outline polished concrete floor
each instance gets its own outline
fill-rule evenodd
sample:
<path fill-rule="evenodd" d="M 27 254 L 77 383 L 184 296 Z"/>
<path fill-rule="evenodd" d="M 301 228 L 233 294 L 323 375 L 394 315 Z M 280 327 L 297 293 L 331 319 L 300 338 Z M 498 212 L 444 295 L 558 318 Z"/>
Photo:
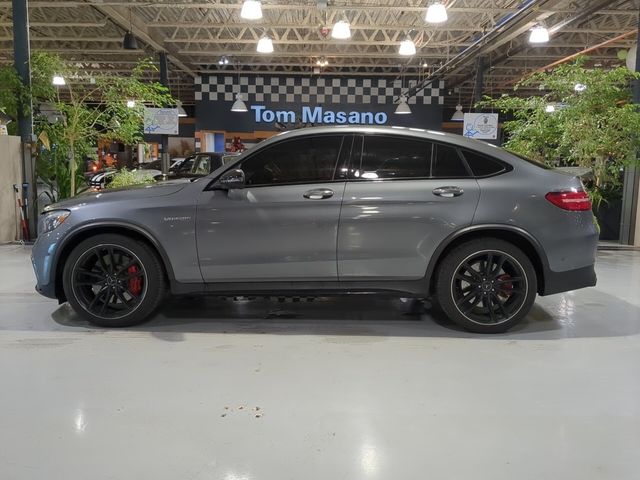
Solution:
<path fill-rule="evenodd" d="M 262 300 L 241 302 L 197 299 L 167 304 L 150 323 L 130 330 L 97 329 L 78 319 L 70 308 L 34 294 L 28 247 L 0 246 L 0 479 L 270 480 L 299 479 L 489 479 L 493 480 L 558 479 L 640 479 L 640 252 L 600 252 L 598 264 L 599 286 L 590 289 L 539 299 L 528 320 L 508 334 L 482 337 L 462 332 L 435 315 L 410 315 L 401 300 L 364 297 L 281 304 Z"/>

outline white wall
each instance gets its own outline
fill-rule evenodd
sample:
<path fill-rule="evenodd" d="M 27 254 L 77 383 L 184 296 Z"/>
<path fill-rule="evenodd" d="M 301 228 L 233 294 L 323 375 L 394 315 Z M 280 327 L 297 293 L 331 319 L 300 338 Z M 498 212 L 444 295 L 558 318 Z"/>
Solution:
<path fill-rule="evenodd" d="M 13 189 L 13 184 L 21 185 L 21 149 L 20 138 L 16 136 L 12 136 L 0 135 L 0 244 L 13 241 L 18 239 L 20 235 L 18 228 L 18 238 L 16 238 L 16 228 L 19 227 L 17 214 L 19 215 L 16 203 L 16 195 Z"/>

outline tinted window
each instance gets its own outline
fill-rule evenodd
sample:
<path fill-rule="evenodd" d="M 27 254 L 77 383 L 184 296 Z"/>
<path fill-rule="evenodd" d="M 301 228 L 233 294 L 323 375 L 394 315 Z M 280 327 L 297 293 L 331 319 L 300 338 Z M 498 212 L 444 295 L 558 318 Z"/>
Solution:
<path fill-rule="evenodd" d="M 449 178 L 470 177 L 469 173 L 463 161 L 458 152 L 457 148 L 451 146 L 440 144 L 436 144 L 432 164 L 431 177 L 436 178 Z"/>
<path fill-rule="evenodd" d="M 208 155 L 198 155 L 195 160 L 191 173 L 199 175 L 206 175 L 212 171 L 213 171 L 211 163 L 213 159 Z"/>
<path fill-rule="evenodd" d="M 279 143 L 258 152 L 243 162 L 241 167 L 244 171 L 247 185 L 264 185 L 294 183 L 319 182 L 332 180 L 343 136 L 320 136 L 296 139 Z"/>
<path fill-rule="evenodd" d="M 479 177 L 493 175 L 501 172 L 505 170 L 505 166 L 496 160 L 469 150 L 463 150 L 463 154 L 475 177 Z"/>
<path fill-rule="evenodd" d="M 367 179 L 390 178 L 423 178 L 429 176 L 429 168 L 432 144 L 428 142 L 404 138 L 377 136 L 365 136 L 360 165 L 360 169 L 355 171 L 353 175 L 356 178 Z"/>

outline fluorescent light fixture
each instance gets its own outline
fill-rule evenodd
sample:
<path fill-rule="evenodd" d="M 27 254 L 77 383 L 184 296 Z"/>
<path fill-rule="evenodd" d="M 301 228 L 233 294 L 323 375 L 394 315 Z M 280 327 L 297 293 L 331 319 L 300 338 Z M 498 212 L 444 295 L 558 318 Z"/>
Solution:
<path fill-rule="evenodd" d="M 455 107 L 455 111 L 451 118 L 451 121 L 460 122 L 464 121 L 464 117 L 463 108 L 461 104 L 459 104 Z"/>
<path fill-rule="evenodd" d="M 552 113 L 556 111 L 555 105 L 551 104 L 547 104 L 545 108 L 545 112 L 550 113 Z"/>
<path fill-rule="evenodd" d="M 183 109 L 182 102 L 179 100 L 177 100 L 176 103 L 176 107 L 178 111 L 178 117 L 188 117 L 188 115 L 184 108 Z"/>
<path fill-rule="evenodd" d="M 242 6 L 240 16 L 245 19 L 254 20 L 261 19 L 262 17 L 261 2 L 256 0 L 245 0 Z"/>
<path fill-rule="evenodd" d="M 529 42 L 534 44 L 541 43 L 545 43 L 549 41 L 549 33 L 546 27 L 542 25 L 538 25 L 532 29 L 529 38 Z"/>
<path fill-rule="evenodd" d="M 236 100 L 232 106 L 231 111 L 234 112 L 247 112 L 248 110 L 246 105 L 242 98 L 242 96 L 239 92 L 236 96 Z"/>
<path fill-rule="evenodd" d="M 410 108 L 407 102 L 407 99 L 405 95 L 401 96 L 400 101 L 395 111 L 395 114 L 410 114 L 412 113 Z"/>
<path fill-rule="evenodd" d="M 416 53 L 416 48 L 414 42 L 409 38 L 407 38 L 400 43 L 399 52 L 400 55 L 408 56 L 415 55 Z"/>
<path fill-rule="evenodd" d="M 269 37 L 265 35 L 259 41 L 257 45 L 257 52 L 262 53 L 272 53 L 274 50 L 273 43 L 270 37 Z"/>
<path fill-rule="evenodd" d="M 425 18 L 426 22 L 431 23 L 442 23 L 447 21 L 448 17 L 447 13 L 446 8 L 440 1 L 436 1 L 429 6 L 427 10 Z"/>
<path fill-rule="evenodd" d="M 337 39 L 347 39 L 351 37 L 350 24 L 344 20 L 340 20 L 334 24 L 331 34 L 332 38 Z"/>
<path fill-rule="evenodd" d="M 127 100 L 127 102 L 126 104 L 128 108 L 134 108 L 136 104 L 135 100 Z"/>
<path fill-rule="evenodd" d="M 586 90 L 587 88 L 587 86 L 585 84 L 577 83 L 574 86 L 574 90 L 577 92 L 582 92 Z"/>
<path fill-rule="evenodd" d="M 62 86 L 66 84 L 65 78 L 58 74 L 54 74 L 52 78 L 52 84 L 56 86 Z"/>

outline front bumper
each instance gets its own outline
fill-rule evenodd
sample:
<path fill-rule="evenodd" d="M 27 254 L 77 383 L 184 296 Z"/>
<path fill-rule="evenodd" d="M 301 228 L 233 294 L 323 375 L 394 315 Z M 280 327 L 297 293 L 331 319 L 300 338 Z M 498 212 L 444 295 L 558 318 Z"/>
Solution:
<path fill-rule="evenodd" d="M 543 289 L 541 293 L 542 296 L 554 294 L 589 287 L 595 286 L 597 282 L 596 272 L 593 264 L 589 266 L 561 272 L 555 272 L 549 269 L 544 272 L 544 282 Z"/>

